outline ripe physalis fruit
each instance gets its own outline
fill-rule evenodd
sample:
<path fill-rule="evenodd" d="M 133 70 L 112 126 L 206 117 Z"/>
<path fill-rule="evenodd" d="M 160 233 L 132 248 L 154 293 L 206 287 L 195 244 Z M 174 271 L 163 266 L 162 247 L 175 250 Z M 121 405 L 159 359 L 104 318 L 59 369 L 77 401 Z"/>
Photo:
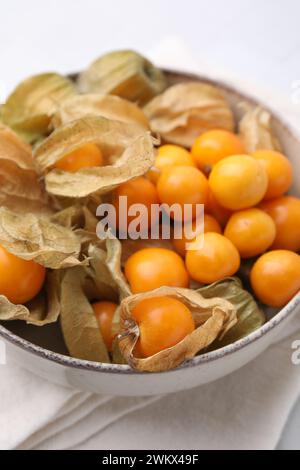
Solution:
<path fill-rule="evenodd" d="M 289 160 L 283 154 L 276 151 L 270 150 L 259 150 L 252 153 L 252 156 L 262 163 L 266 170 L 268 175 L 268 188 L 266 193 L 264 197 L 265 200 L 268 200 L 282 196 L 285 193 L 289 190 L 292 184 L 293 180 L 293 169 L 291 164 Z"/>
<path fill-rule="evenodd" d="M 76 172 L 83 168 L 95 167 L 103 165 L 103 158 L 102 153 L 100 149 L 97 145 L 93 144 L 85 144 L 85 145 L 77 149 L 66 155 L 55 163 L 54 168 L 59 169 L 70 172 Z"/>
<path fill-rule="evenodd" d="M 196 139 L 192 147 L 191 152 L 200 170 L 204 171 L 208 175 L 214 165 L 222 159 L 229 156 L 245 153 L 244 145 L 238 136 L 232 132 L 220 129 L 206 131 Z"/>
<path fill-rule="evenodd" d="M 217 201 L 210 188 L 209 192 L 208 201 L 208 202 L 206 206 L 205 207 L 205 211 L 206 211 L 210 214 L 218 221 L 222 228 L 224 228 L 230 217 L 232 213 L 233 212 L 220 205 Z"/>
<path fill-rule="evenodd" d="M 174 166 L 190 166 L 195 167 L 196 165 L 192 156 L 186 149 L 180 146 L 176 145 L 166 145 L 168 144 L 160 146 L 157 150 L 157 155 L 156 155 L 154 167 L 148 172 L 147 176 L 153 183 L 157 183 L 157 182 L 162 171 L 166 168 Z"/>
<path fill-rule="evenodd" d="M 135 352 L 138 357 L 149 357 L 164 349 L 174 346 L 195 329 L 195 324 L 191 312 L 185 304 L 176 299 L 169 297 L 155 297 L 142 300 L 136 304 L 132 311 L 132 316 L 135 320 L 139 328 L 139 339 L 136 345 Z"/>
<path fill-rule="evenodd" d="M 146 219 L 145 221 L 141 214 L 141 227 L 138 227 L 140 232 L 148 232 L 153 222 L 154 223 L 158 220 L 153 220 L 152 214 L 155 214 L 155 211 L 151 211 L 152 206 L 159 203 L 157 191 L 155 185 L 150 181 L 143 177 L 139 177 L 122 184 L 114 191 L 112 201 L 116 210 L 116 220 L 117 228 L 123 232 L 127 232 L 128 225 L 135 219 L 136 215 L 129 215 L 128 213 L 134 204 L 143 204 L 148 213 L 145 215 Z M 127 205 L 127 215 L 121 210 L 120 212 L 120 197 L 126 197 Z"/>
<path fill-rule="evenodd" d="M 171 218 L 176 219 L 180 218 L 186 220 L 197 217 L 196 209 L 198 204 L 206 204 L 208 200 L 209 188 L 207 179 L 201 171 L 196 168 L 185 166 L 176 166 L 164 169 L 157 184 L 158 195 L 161 203 L 166 204 L 170 207 L 174 204 L 177 204 L 181 210 L 179 216 L 175 212 L 170 211 Z M 191 213 L 186 209 L 191 208 Z"/>
<path fill-rule="evenodd" d="M 200 283 L 209 284 L 233 275 L 237 272 L 240 266 L 240 255 L 233 243 L 221 234 L 209 232 L 198 236 L 190 246 L 190 247 L 186 254 L 186 267 L 191 278 Z"/>
<path fill-rule="evenodd" d="M 113 340 L 115 335 L 112 332 L 112 323 L 114 314 L 118 304 L 108 301 L 100 301 L 92 304 L 92 307 L 96 316 L 99 326 L 101 335 L 106 346 L 108 351 L 111 353 L 112 349 Z"/>
<path fill-rule="evenodd" d="M 224 234 L 237 248 L 242 258 L 248 258 L 256 256 L 265 252 L 274 242 L 276 234 L 276 227 L 272 218 L 264 211 L 256 208 L 252 208 L 234 213 L 230 218 L 225 229 Z"/>
<path fill-rule="evenodd" d="M 204 214 L 204 227 L 202 228 L 204 233 L 209 232 L 223 233 L 221 227 L 218 221 L 212 216 L 208 214 Z M 182 238 L 173 238 L 172 243 L 177 253 L 184 257 L 186 253 L 186 245 L 192 242 L 192 240 L 187 238 L 184 233 L 185 227 L 182 227 Z M 191 229 L 195 234 L 198 229 L 196 221 L 191 222 Z M 189 227 L 187 227 L 187 234 L 189 234 Z"/>
<path fill-rule="evenodd" d="M 123 299 L 120 306 L 120 333 L 117 338 L 120 351 L 126 362 L 135 369 L 142 371 L 157 372 L 172 369 L 184 361 L 193 357 L 200 351 L 204 349 L 216 339 L 224 336 L 237 322 L 236 310 L 232 303 L 222 298 L 217 297 L 206 299 L 198 292 L 189 289 L 162 287 L 153 291 L 130 296 Z"/>
<path fill-rule="evenodd" d="M 263 303 L 272 307 L 282 307 L 288 303 L 300 290 L 300 256 L 293 252 L 286 250 L 276 250 L 265 253 L 258 259 L 252 268 L 250 277 L 252 287 L 257 298 Z"/>
<path fill-rule="evenodd" d="M 254 206 L 260 202 L 266 194 L 268 183 L 268 177 L 267 172 L 263 165 L 256 159 L 247 155 L 236 155 L 220 160 L 214 167 L 209 178 L 209 185 L 218 203 L 228 209 L 235 211 L 245 209 Z"/>
<path fill-rule="evenodd" d="M 272 246 L 273 249 L 283 249 L 297 252 L 300 251 L 300 199 L 292 196 L 285 196 L 261 203 L 260 207 L 270 215 L 274 221 L 276 226 L 276 235 L 275 240 Z"/>
<path fill-rule="evenodd" d="M 39 292 L 44 284 L 46 272 L 45 267 L 35 262 L 22 259 L 9 252 L 0 245 L 0 295 L 4 295 L 11 302 L 15 304 L 24 304 L 34 298 Z"/>
<path fill-rule="evenodd" d="M 146 292 L 162 286 L 187 287 L 189 282 L 189 278 L 182 259 L 179 255 L 171 250 L 162 248 L 145 248 L 135 253 L 128 258 L 125 264 L 125 275 L 130 285 L 131 291 L 134 293 Z"/>

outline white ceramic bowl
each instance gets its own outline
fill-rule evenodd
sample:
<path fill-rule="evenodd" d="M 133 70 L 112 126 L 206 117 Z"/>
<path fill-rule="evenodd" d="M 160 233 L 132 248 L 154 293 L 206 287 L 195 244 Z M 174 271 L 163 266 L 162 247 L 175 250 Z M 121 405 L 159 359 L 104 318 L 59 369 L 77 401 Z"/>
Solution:
<path fill-rule="evenodd" d="M 295 315 L 300 314 L 300 292 L 287 306 L 258 330 L 246 337 L 224 348 L 198 356 L 186 362 L 176 369 L 161 373 L 137 373 L 127 366 L 98 363 L 71 358 L 67 355 L 60 332 L 58 324 L 46 326 L 41 328 L 26 325 L 22 322 L 3 322 L 0 326 L 0 337 L 6 342 L 7 354 L 21 365 L 42 377 L 59 384 L 71 386 L 86 391 L 114 395 L 135 396 L 165 394 L 190 388 L 213 381 L 234 371 L 251 361 L 275 341 L 277 337 Z M 300 197 L 300 168 L 298 159 L 300 154 L 300 139 L 281 118 L 272 112 L 274 117 L 274 128 L 284 148 L 285 153 L 290 159 L 294 167 L 295 179 L 292 193 Z M 202 77 L 167 71 L 170 83 L 199 79 L 214 83 L 223 89 L 237 116 L 239 112 L 237 105 L 240 101 L 257 102 L 235 89 L 221 83 L 213 82 Z"/>

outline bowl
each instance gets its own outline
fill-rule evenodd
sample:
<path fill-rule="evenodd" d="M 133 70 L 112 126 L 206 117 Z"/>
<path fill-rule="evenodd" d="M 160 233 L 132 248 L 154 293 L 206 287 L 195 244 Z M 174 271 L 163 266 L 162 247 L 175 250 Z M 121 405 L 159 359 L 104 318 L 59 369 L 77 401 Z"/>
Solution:
<path fill-rule="evenodd" d="M 200 355 L 184 363 L 175 369 L 169 371 L 157 373 L 142 373 L 134 371 L 128 365 L 105 364 L 82 360 L 69 357 L 65 348 L 59 325 L 55 324 L 42 327 L 34 327 L 17 321 L 1 323 L 0 328 L 0 337 L 6 344 L 7 355 L 25 368 L 52 382 L 90 392 L 120 396 L 141 396 L 165 394 L 191 388 L 214 381 L 244 366 L 269 347 L 286 327 L 287 323 L 300 312 L 300 292 L 284 308 L 260 328 L 246 337 L 221 349 Z M 294 183 L 291 193 L 300 197 L 300 168 L 297 160 L 300 153 L 300 137 L 286 124 L 282 118 L 271 110 L 274 120 L 274 129 L 283 145 L 285 153 L 290 159 L 294 167 L 295 177 Z M 239 117 L 238 103 L 245 101 L 256 105 L 261 104 L 265 109 L 269 108 L 234 88 L 217 81 L 209 80 L 202 76 L 187 74 L 175 71 L 165 70 L 170 84 L 186 81 L 201 80 L 218 86 L 223 90 L 234 111 L 235 115 Z"/>

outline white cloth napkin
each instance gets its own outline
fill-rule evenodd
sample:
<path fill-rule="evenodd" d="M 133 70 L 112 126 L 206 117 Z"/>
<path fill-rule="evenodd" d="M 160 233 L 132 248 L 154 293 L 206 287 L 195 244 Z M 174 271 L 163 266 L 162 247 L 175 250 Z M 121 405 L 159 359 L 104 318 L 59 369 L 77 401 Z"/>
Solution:
<path fill-rule="evenodd" d="M 300 318 L 296 318 L 285 333 L 285 338 L 271 347 L 254 361 L 238 371 L 211 384 L 163 397 L 133 398 L 115 398 L 84 393 L 54 385 L 22 369 L 8 358 L 7 365 L 0 366 L 0 449 L 7 449 L 164 449 L 272 449 L 276 447 L 289 414 L 300 394 L 300 368 L 291 363 L 292 341 L 300 338 Z M 217 77 L 236 84 L 272 104 L 274 108 L 281 109 L 290 120 L 296 123 L 300 116 L 300 112 L 282 97 L 273 96 L 270 90 L 263 90 L 258 86 L 247 84 L 208 64 L 201 63 L 201 68 L 183 44 L 175 38 L 168 38 L 150 55 L 158 64 L 170 67 L 184 69 Z"/>

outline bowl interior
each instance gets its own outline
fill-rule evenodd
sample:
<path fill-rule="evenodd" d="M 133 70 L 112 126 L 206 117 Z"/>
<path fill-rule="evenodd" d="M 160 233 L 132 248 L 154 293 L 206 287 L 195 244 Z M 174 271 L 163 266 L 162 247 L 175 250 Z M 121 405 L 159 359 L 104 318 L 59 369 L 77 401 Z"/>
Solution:
<path fill-rule="evenodd" d="M 59 322 L 47 326 L 39 327 L 27 325 L 22 321 L 12 321 L 10 322 L 1 322 L 2 326 L 7 330 L 24 339 L 36 345 L 48 350 L 67 356 L 68 352 L 65 346 Z M 291 193 L 300 197 L 300 167 L 298 163 L 298 155 L 300 155 L 300 138 L 272 111 L 274 119 L 273 123 L 275 131 L 281 142 L 285 153 L 292 162 L 294 169 L 294 181 Z M 202 80 L 216 85 L 223 89 L 224 93 L 232 108 L 236 117 L 239 118 L 242 112 L 238 105 L 242 102 L 249 102 L 253 104 L 259 104 L 257 101 L 231 87 L 216 81 L 208 80 L 204 77 L 195 76 L 173 71 L 166 71 L 167 76 L 170 84 L 173 84 L 186 81 Z M 264 109 L 268 107 L 263 104 Z M 63 356 L 60 360 L 64 361 Z"/>

